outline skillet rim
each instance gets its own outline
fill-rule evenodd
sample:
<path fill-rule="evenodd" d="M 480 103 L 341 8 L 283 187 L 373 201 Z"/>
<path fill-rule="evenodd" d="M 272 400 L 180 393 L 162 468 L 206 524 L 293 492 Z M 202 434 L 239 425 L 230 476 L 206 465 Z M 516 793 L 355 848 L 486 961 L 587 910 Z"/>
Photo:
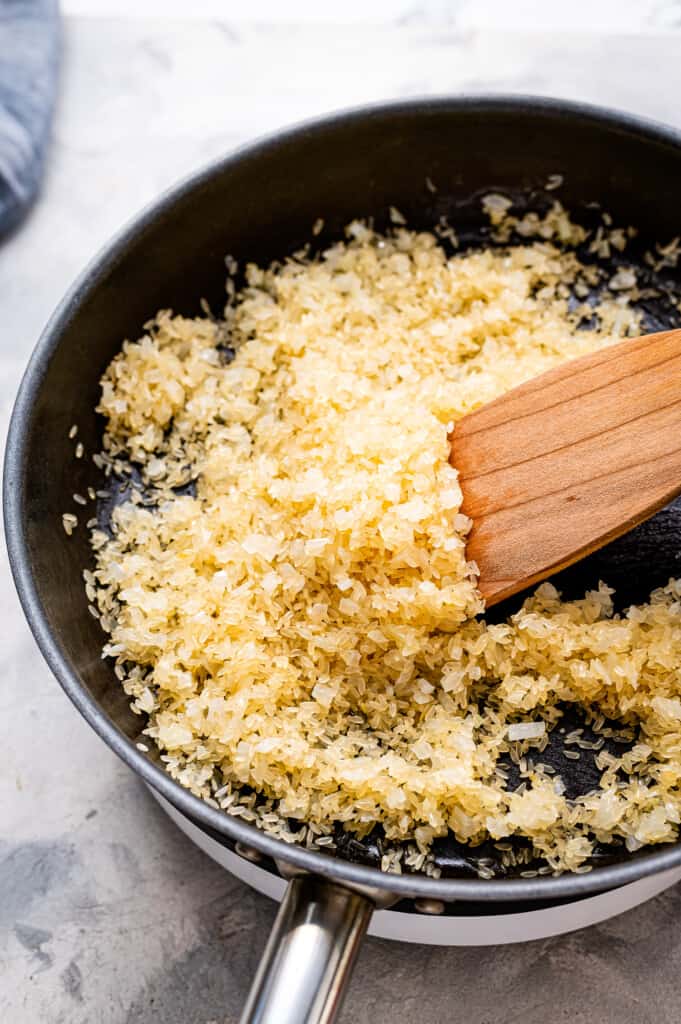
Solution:
<path fill-rule="evenodd" d="M 352 887 L 392 893 L 397 898 L 417 898 L 486 903 L 579 898 L 631 883 L 644 877 L 681 867 L 681 840 L 661 848 L 651 848 L 618 864 L 595 868 L 587 874 L 565 874 L 557 878 L 542 876 L 535 879 L 434 879 L 419 875 L 393 875 L 278 840 L 250 824 L 211 807 L 188 791 L 135 747 L 89 694 L 50 627 L 34 580 L 24 523 L 25 471 L 30 455 L 27 444 L 33 403 L 64 331 L 77 316 L 82 303 L 105 280 L 109 269 L 125 257 L 127 247 L 173 204 L 237 163 L 259 158 L 310 135 L 322 135 L 340 125 L 392 118 L 426 116 L 431 113 L 523 114 L 529 118 L 548 116 L 634 135 L 648 143 L 663 144 L 681 152 L 681 131 L 651 119 L 588 103 L 522 94 L 467 94 L 456 96 L 419 97 L 359 106 L 304 121 L 266 135 L 244 145 L 188 175 L 143 208 L 94 256 L 64 295 L 41 334 L 24 372 L 11 416 L 4 460 L 3 503 L 5 532 L 11 570 L 25 616 L 38 647 L 68 697 L 99 737 L 147 784 L 157 791 L 195 824 L 213 836 L 226 836 L 297 870 L 309 872 Z"/>

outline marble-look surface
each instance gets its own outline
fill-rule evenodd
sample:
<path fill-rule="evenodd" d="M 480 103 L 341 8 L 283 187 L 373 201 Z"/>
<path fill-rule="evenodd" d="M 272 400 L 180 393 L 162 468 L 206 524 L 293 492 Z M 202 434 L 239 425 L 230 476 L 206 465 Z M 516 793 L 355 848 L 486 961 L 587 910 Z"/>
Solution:
<path fill-rule="evenodd" d="M 447 18 L 446 5 L 426 4 L 426 17 L 408 13 L 383 25 L 248 23 L 207 17 L 191 21 L 70 17 L 66 22 L 64 76 L 44 197 L 20 232 L 0 248 L 0 410 L 3 434 L 20 374 L 39 330 L 70 280 L 106 237 L 162 188 L 202 162 L 261 132 L 333 108 L 395 96 L 465 90 L 511 90 L 577 97 L 622 107 L 681 125 L 681 38 L 672 28 L 681 22 L 680 4 L 647 2 L 635 5 L 647 18 L 642 35 L 632 31 L 633 2 L 621 2 L 624 32 L 588 30 L 588 19 L 561 33 L 528 24 L 526 0 L 520 23 L 534 31 L 497 30 Z M 0 1019 L 5 1024 L 225 1024 L 235 1022 L 274 912 L 272 905 L 212 864 L 177 831 L 131 774 L 106 749 L 70 706 L 41 660 L 19 610 L 3 556 L 0 572 L 0 751 Z M 676 888 L 637 910 L 585 932 L 521 946 L 471 950 L 416 947 L 368 940 L 342 1018 L 359 1024 L 464 1020 L 469 1024 L 554 1021 L 665 1024 L 678 1021 L 681 998 L 681 889 Z"/>
<path fill-rule="evenodd" d="M 258 0 L 256 5 L 248 5 L 239 0 L 191 0 L 191 18 L 228 18 L 232 23 L 325 24 L 401 24 L 418 22 L 433 25 L 447 25 L 460 31 L 503 28 L 547 32 L 571 29 L 581 32 L 653 32 L 680 25 L 681 19 L 679 0 L 571 0 L 570 4 L 557 0 L 463 0 L 370 0 L 344 0 L 342 5 L 318 3 L 313 0 Z M 64 13 L 77 15 L 142 17 L 161 15 L 165 18 L 187 17 L 188 8 L 186 0 L 62 0 L 61 6 Z"/>

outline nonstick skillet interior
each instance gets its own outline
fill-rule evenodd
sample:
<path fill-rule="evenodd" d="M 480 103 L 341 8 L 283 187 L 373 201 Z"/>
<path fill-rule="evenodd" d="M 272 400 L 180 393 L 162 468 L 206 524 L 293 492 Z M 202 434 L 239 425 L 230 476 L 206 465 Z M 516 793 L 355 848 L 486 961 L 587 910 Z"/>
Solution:
<path fill-rule="evenodd" d="M 111 722 L 130 741 L 140 736 L 140 719 L 132 714 L 110 665 L 101 659 L 102 632 L 88 612 L 80 573 L 92 561 L 83 528 L 66 540 L 60 516 L 66 511 L 77 512 L 82 522 L 91 515 L 73 505 L 72 495 L 103 486 L 102 478 L 88 456 L 98 450 L 102 425 L 95 413 L 99 377 L 125 337 L 135 337 L 157 309 L 170 307 L 185 314 L 199 313 L 202 298 L 218 311 L 224 302 L 225 254 L 262 263 L 294 251 L 309 239 L 312 226 L 320 216 L 326 224 L 318 243 L 339 237 L 346 222 L 357 217 L 373 217 L 378 227 L 386 225 L 389 206 L 397 206 L 412 226 L 430 228 L 446 215 L 465 246 L 487 242 L 478 198 L 488 191 L 500 191 L 532 209 L 548 200 L 543 187 L 552 175 L 561 174 L 565 182 L 555 195 L 579 219 L 592 224 L 603 208 L 620 224 L 638 227 L 635 261 L 643 268 L 645 251 L 681 232 L 681 213 L 675 195 L 681 169 L 681 147 L 671 134 L 655 133 L 624 119 L 601 117 L 592 111 L 533 101 L 476 100 L 400 105 L 343 117 L 285 135 L 221 163 L 166 200 L 124 234 L 79 283 L 46 331 L 24 384 L 8 447 L 6 482 L 8 536 L 13 565 L 32 625 L 54 668 L 100 717 L 93 722 L 111 743 Z M 622 604 L 641 599 L 678 571 L 681 509 L 676 505 L 560 577 L 567 593 L 577 593 L 603 579 L 617 587 Z M 483 847 L 474 854 L 449 839 L 438 843 L 436 862 L 444 876 L 463 880 L 477 877 L 480 856 L 498 862 L 498 853 Z M 678 271 L 669 267 L 660 273 L 667 296 L 646 301 L 647 328 L 677 326 Z M 587 760 L 566 763 L 559 746 L 542 759 L 569 773 L 574 793 L 594 785 Z M 341 835 L 341 856 L 374 867 L 381 853 L 380 835 L 363 844 Z M 599 859 L 607 863 L 631 863 L 631 855 L 617 848 L 600 851 Z M 87 457 L 76 460 L 68 429 L 76 422 Z M 144 758 L 131 744 L 121 744 L 120 752 L 137 767 Z M 635 854 L 643 873 L 655 863 L 655 850 Z M 202 823 L 216 825 L 214 816 L 195 808 Z"/>

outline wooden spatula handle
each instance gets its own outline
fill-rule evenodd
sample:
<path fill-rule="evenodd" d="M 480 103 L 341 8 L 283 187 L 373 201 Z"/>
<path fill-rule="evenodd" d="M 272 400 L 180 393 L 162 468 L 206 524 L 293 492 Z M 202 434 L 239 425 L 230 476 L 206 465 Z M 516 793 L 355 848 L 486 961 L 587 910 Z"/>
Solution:
<path fill-rule="evenodd" d="M 461 420 L 453 431 L 451 462 L 458 469 L 464 497 L 463 510 L 475 522 L 467 544 L 468 557 L 476 561 L 480 570 L 480 589 L 490 605 L 574 562 L 652 515 L 681 492 L 681 331 L 675 330 L 624 341 L 558 367 L 516 388 Z"/>

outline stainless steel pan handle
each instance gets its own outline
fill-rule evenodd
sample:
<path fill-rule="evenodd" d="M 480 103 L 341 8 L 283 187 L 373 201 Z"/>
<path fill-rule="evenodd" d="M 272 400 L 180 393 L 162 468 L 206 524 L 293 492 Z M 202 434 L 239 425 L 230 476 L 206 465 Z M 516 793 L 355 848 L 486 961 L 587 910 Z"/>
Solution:
<path fill-rule="evenodd" d="M 375 906 L 367 898 L 331 882 L 312 876 L 301 876 L 291 880 L 275 921 L 239 1024 L 329 1024 L 336 1019 L 357 953 Z"/>

